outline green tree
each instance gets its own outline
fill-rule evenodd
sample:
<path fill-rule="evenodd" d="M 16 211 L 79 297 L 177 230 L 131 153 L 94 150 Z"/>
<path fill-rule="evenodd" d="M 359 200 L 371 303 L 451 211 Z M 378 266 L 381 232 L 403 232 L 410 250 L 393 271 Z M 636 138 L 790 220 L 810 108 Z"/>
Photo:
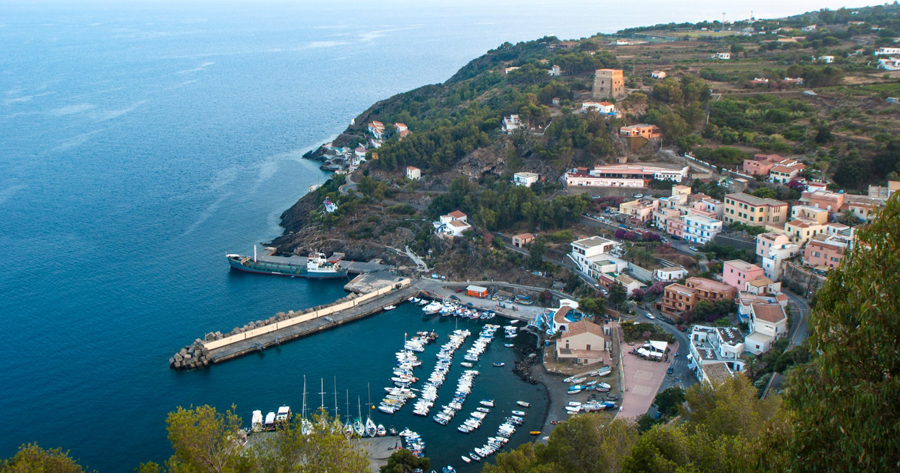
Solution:
<path fill-rule="evenodd" d="M 69 452 L 64 452 L 60 449 L 45 450 L 36 444 L 27 444 L 19 447 L 17 452 L 11 459 L 0 461 L 0 472 L 5 473 L 82 473 L 86 471 L 75 460 L 70 457 Z"/>
<path fill-rule="evenodd" d="M 291 422 L 279 428 L 276 434 L 269 436 L 251 452 L 256 457 L 260 470 L 273 473 L 313 473 L 327 471 L 338 471 L 350 473 L 365 473 L 370 469 L 366 453 L 358 444 L 354 444 L 342 434 L 342 426 L 321 410 L 306 423 L 307 432 L 303 433 L 303 419 L 296 415 Z"/>
<path fill-rule="evenodd" d="M 579 300 L 579 309 L 584 312 L 591 315 L 598 316 L 605 314 L 605 310 L 606 300 L 601 298 L 594 298 L 586 297 Z"/>
<path fill-rule="evenodd" d="M 655 403 L 660 413 L 664 416 L 671 417 L 677 415 L 678 412 L 685 400 L 685 394 L 684 390 L 678 387 L 672 387 L 661 392 L 656 396 Z"/>
<path fill-rule="evenodd" d="M 895 283 L 900 265 L 900 197 L 894 195 L 872 224 L 858 231 L 857 242 L 838 268 L 830 272 L 826 283 L 817 296 L 817 302 L 809 320 L 810 337 L 808 341 L 811 363 L 795 370 L 785 397 L 787 414 L 781 422 L 774 423 L 770 433 L 762 438 L 767 469 L 785 471 L 896 471 L 900 462 L 900 441 L 898 436 L 900 387 L 900 359 L 897 341 L 900 337 L 900 287 Z"/>
<path fill-rule="evenodd" d="M 607 419 L 598 415 L 581 415 L 570 419 L 554 429 L 545 447 L 538 447 L 537 456 L 544 465 L 553 465 L 550 469 L 541 471 L 574 472 L 619 472 L 625 455 L 638 439 L 637 429 L 635 423 L 616 420 L 608 423 Z"/>
<path fill-rule="evenodd" d="M 528 265 L 529 269 L 537 270 L 542 268 L 544 263 L 543 258 L 546 252 L 546 245 L 543 237 L 538 237 L 529 246 L 528 251 L 529 249 Z"/>
<path fill-rule="evenodd" d="M 619 282 L 615 282 L 609 289 L 609 293 L 608 298 L 609 302 L 618 308 L 627 300 L 627 291 L 625 287 Z"/>
<path fill-rule="evenodd" d="M 213 407 L 205 405 L 190 409 L 179 407 L 176 411 L 169 414 L 166 420 L 169 440 L 174 450 L 174 454 L 166 464 L 169 472 L 207 472 L 218 473 L 251 471 L 253 466 L 252 459 L 244 454 L 243 448 L 234 435 L 241 429 L 241 420 L 231 409 L 222 415 Z"/>
<path fill-rule="evenodd" d="M 414 455 L 407 449 L 401 449 L 390 455 L 386 464 L 380 468 L 380 473 L 411 473 L 417 470 L 424 471 L 429 470 L 431 464 L 429 458 L 419 458 Z"/>

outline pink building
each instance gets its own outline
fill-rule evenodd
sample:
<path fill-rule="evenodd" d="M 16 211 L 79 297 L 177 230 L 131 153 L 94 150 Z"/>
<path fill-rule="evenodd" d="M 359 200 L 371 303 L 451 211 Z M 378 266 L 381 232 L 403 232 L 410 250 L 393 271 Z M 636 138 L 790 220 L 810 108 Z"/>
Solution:
<path fill-rule="evenodd" d="M 765 233 L 757 236 L 756 249 L 756 255 L 763 259 L 766 256 L 771 248 L 778 248 L 791 243 L 790 239 L 787 235 L 775 233 Z"/>
<path fill-rule="evenodd" d="M 760 277 L 765 277 L 764 270 L 756 265 L 740 260 L 733 260 L 724 262 L 723 269 L 723 282 L 735 288 L 739 291 L 743 290 L 745 286 L 745 282 L 752 281 Z"/>
<path fill-rule="evenodd" d="M 823 270 L 833 269 L 839 265 L 848 248 L 847 242 L 836 238 L 824 235 L 817 235 L 809 241 L 804 249 L 804 263 L 815 268 Z"/>
<path fill-rule="evenodd" d="M 684 223 L 681 217 L 676 217 L 674 218 L 669 218 L 667 221 L 667 226 L 666 230 L 668 234 L 679 238 L 683 238 L 684 228 Z"/>
<path fill-rule="evenodd" d="M 844 203 L 844 194 L 831 192 L 826 190 L 817 190 L 819 191 L 809 192 L 810 191 L 803 192 L 800 200 L 809 206 L 826 210 L 830 212 L 838 212 Z"/>

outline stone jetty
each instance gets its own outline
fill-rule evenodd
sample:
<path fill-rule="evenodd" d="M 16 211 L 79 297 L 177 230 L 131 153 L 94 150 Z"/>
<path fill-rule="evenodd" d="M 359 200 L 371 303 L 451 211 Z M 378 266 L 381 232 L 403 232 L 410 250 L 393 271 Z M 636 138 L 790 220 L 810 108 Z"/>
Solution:
<path fill-rule="evenodd" d="M 198 339 L 183 348 L 169 359 L 169 366 L 174 369 L 196 369 L 257 351 L 313 333 L 380 312 L 385 305 L 396 304 L 417 293 L 417 289 L 411 287 L 409 279 L 398 278 L 391 284 L 365 294 L 352 293 L 330 304 L 317 306 L 301 311 L 280 312 L 265 320 L 252 321 L 225 334 L 218 332 L 207 333 L 202 340 Z"/>

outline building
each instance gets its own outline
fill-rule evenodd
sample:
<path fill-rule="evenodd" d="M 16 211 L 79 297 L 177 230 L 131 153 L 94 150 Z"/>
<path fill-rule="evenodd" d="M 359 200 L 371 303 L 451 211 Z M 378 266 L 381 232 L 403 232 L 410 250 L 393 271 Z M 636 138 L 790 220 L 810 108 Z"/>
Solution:
<path fill-rule="evenodd" d="M 646 287 L 645 284 L 625 274 L 619 274 L 615 279 L 615 281 L 621 284 L 626 290 L 626 295 L 630 297 L 633 295 L 634 291 Z"/>
<path fill-rule="evenodd" d="M 691 215 L 699 215 L 713 219 L 720 220 L 724 214 L 724 203 L 716 199 L 709 197 L 703 197 L 698 200 L 695 200 L 691 208 L 687 213 Z"/>
<path fill-rule="evenodd" d="M 604 115 L 615 115 L 616 113 L 615 105 L 611 103 L 607 102 L 583 102 L 581 110 L 583 114 L 590 111 L 594 111 Z"/>
<path fill-rule="evenodd" d="M 668 180 L 680 182 L 688 176 L 689 167 L 665 167 L 657 165 L 598 165 L 592 170 L 588 171 L 583 168 L 570 170 L 563 177 L 566 186 L 609 187 L 626 187 L 635 188 L 648 187 L 651 180 Z"/>
<path fill-rule="evenodd" d="M 421 171 L 419 168 L 412 166 L 408 166 L 406 169 L 406 178 L 412 180 L 419 180 L 421 177 Z"/>
<path fill-rule="evenodd" d="M 789 77 L 784 77 L 782 84 L 789 85 L 802 85 L 803 81 L 802 77 L 793 78 Z"/>
<path fill-rule="evenodd" d="M 878 59 L 878 63 L 877 68 L 889 71 L 895 71 L 900 70 L 900 57 L 891 57 L 889 58 L 884 58 Z"/>
<path fill-rule="evenodd" d="M 768 160 L 758 159 L 756 157 L 753 159 L 744 159 L 742 166 L 742 172 L 749 175 L 754 175 L 767 176 L 770 170 L 774 167 L 774 163 Z"/>
<path fill-rule="evenodd" d="M 553 333 L 566 333 L 571 325 L 581 319 L 581 314 L 577 312 L 578 306 L 577 302 L 569 300 L 560 301 L 560 307 L 553 313 L 551 331 Z"/>
<path fill-rule="evenodd" d="M 326 198 L 323 203 L 325 211 L 328 213 L 333 213 L 337 211 L 338 209 L 338 205 Z"/>
<path fill-rule="evenodd" d="M 723 282 L 733 287 L 738 290 L 742 290 L 745 286 L 745 282 L 754 280 L 761 277 L 765 277 L 763 269 L 753 264 L 740 260 L 730 260 L 723 263 Z"/>
<path fill-rule="evenodd" d="M 435 230 L 438 235 L 444 235 L 454 237 L 458 237 L 462 236 L 464 232 L 472 228 L 467 222 L 467 216 L 459 210 L 457 210 L 446 215 L 440 216 L 440 220 L 434 223 Z"/>
<path fill-rule="evenodd" d="M 661 130 L 657 125 L 643 124 L 637 124 L 633 125 L 620 127 L 619 134 L 624 137 L 628 137 L 632 138 L 637 137 L 642 137 L 649 140 L 659 138 L 661 135 Z"/>
<path fill-rule="evenodd" d="M 383 135 L 385 130 L 384 123 L 377 121 L 373 121 L 367 124 L 367 131 L 377 140 L 383 139 Z"/>
<path fill-rule="evenodd" d="M 718 52 L 712 57 L 713 59 L 722 60 L 730 60 L 731 58 L 731 53 L 729 52 Z"/>
<path fill-rule="evenodd" d="M 633 225 L 643 225 L 644 223 L 651 222 L 653 217 L 653 213 L 658 207 L 658 201 L 653 199 L 640 199 L 635 201 L 625 202 L 619 205 L 619 213 L 628 215 L 628 222 Z"/>
<path fill-rule="evenodd" d="M 514 67 L 508 67 L 504 68 L 504 75 L 508 75 L 512 72 L 516 70 L 520 69 L 520 67 L 512 66 Z"/>
<path fill-rule="evenodd" d="M 818 60 L 825 63 L 826 64 L 830 64 L 834 62 L 834 56 L 829 55 L 826 55 L 818 57 Z"/>
<path fill-rule="evenodd" d="M 699 300 L 707 300 L 713 302 L 719 300 L 734 300 L 738 289 L 730 285 L 705 278 L 693 277 L 686 280 L 686 286 L 695 290 Z"/>
<path fill-rule="evenodd" d="M 877 186 L 869 185 L 867 193 L 868 197 L 885 201 L 889 199 L 896 191 L 900 190 L 900 181 L 888 181 L 887 186 Z"/>
<path fill-rule="evenodd" d="M 752 280 L 746 281 L 742 289 L 739 294 L 739 298 L 747 294 L 755 296 L 776 295 L 781 293 L 781 283 L 773 281 L 767 277 L 761 276 Z"/>
<path fill-rule="evenodd" d="M 878 56 L 881 55 L 900 55 L 900 48 L 892 47 L 882 47 L 878 48 L 874 51 L 874 55 Z"/>
<path fill-rule="evenodd" d="M 674 266 L 666 268 L 658 269 L 654 271 L 654 279 L 661 281 L 675 281 L 684 278 L 688 275 L 688 271 L 681 266 Z"/>
<path fill-rule="evenodd" d="M 573 360 L 577 363 L 586 365 L 603 361 L 606 350 L 606 337 L 602 327 L 586 320 L 580 320 L 569 325 L 568 330 L 556 341 L 557 356 L 558 360 Z"/>
<path fill-rule="evenodd" d="M 805 165 L 798 163 L 790 166 L 778 164 L 771 169 L 769 173 L 769 181 L 775 183 L 786 184 L 797 177 L 805 166 Z"/>
<path fill-rule="evenodd" d="M 661 307 L 663 312 L 675 315 L 680 315 L 694 310 L 699 299 L 695 290 L 682 284 L 674 283 L 665 287 Z"/>
<path fill-rule="evenodd" d="M 409 131 L 408 127 L 406 124 L 402 123 L 395 123 L 394 125 L 398 132 Z"/>
<path fill-rule="evenodd" d="M 535 235 L 528 233 L 522 233 L 524 234 L 519 234 L 512 237 L 512 243 L 514 247 L 522 248 L 527 245 L 534 241 Z"/>
<path fill-rule="evenodd" d="M 782 274 L 782 265 L 783 261 L 793 258 L 800 253 L 801 249 L 799 245 L 792 243 L 787 235 L 776 233 L 765 233 L 757 236 L 756 255 L 760 257 L 762 262 L 762 266 L 765 276 L 771 280 L 778 281 Z"/>
<path fill-rule="evenodd" d="M 684 238 L 684 222 L 683 217 L 677 216 L 679 217 L 669 218 L 666 223 L 666 230 L 667 234 L 677 238 Z"/>
<path fill-rule="evenodd" d="M 780 224 L 787 221 L 788 209 L 788 204 L 774 199 L 762 198 L 742 193 L 725 195 L 725 206 L 723 218 L 726 223 L 740 223 L 752 226 L 765 226 L 771 224 Z"/>
<path fill-rule="evenodd" d="M 602 238 L 598 236 L 593 236 L 588 238 L 582 239 L 572 242 L 572 249 L 569 256 L 577 266 L 580 271 L 593 278 L 598 278 L 602 273 L 616 272 L 619 266 L 608 254 L 619 245 L 616 242 Z M 609 266 L 612 266 L 612 271 L 609 271 Z"/>
<path fill-rule="evenodd" d="M 840 210 L 843 211 L 850 211 L 858 218 L 864 221 L 869 221 L 873 219 L 880 207 L 884 206 L 884 200 L 873 198 L 867 196 L 851 195 L 845 195 L 844 204 Z"/>
<path fill-rule="evenodd" d="M 805 220 L 823 225 L 827 223 L 829 214 L 828 210 L 812 206 L 796 205 L 791 208 L 791 216 L 792 220 Z"/>
<path fill-rule="evenodd" d="M 697 379 L 716 385 L 728 378 L 734 372 L 743 371 L 745 362 L 741 356 L 745 350 L 743 336 L 737 328 L 731 327 L 716 327 L 696 325 L 692 328 L 690 340 L 688 367 L 696 372 Z"/>
<path fill-rule="evenodd" d="M 474 297 L 482 298 L 486 297 L 488 292 L 487 288 L 481 286 L 473 285 L 469 285 L 466 289 L 466 295 Z"/>
<path fill-rule="evenodd" d="M 664 71 L 652 71 L 651 76 L 652 78 L 661 80 L 666 78 L 668 74 Z"/>
<path fill-rule="evenodd" d="M 592 97 L 596 99 L 610 98 L 615 99 L 625 98 L 626 94 L 624 83 L 624 78 L 623 71 L 618 69 L 601 69 L 595 71 L 595 77 L 592 92 Z"/>
<path fill-rule="evenodd" d="M 722 230 L 722 222 L 715 219 L 700 215 L 689 215 L 681 217 L 684 224 L 682 233 L 685 240 L 694 244 L 704 245 L 715 238 Z"/>
<path fill-rule="evenodd" d="M 808 206 L 826 210 L 830 212 L 839 212 L 844 203 L 844 194 L 832 192 L 825 190 L 817 190 L 815 191 L 805 191 L 802 193 L 800 201 L 804 203 Z"/>
<path fill-rule="evenodd" d="M 548 70 L 549 75 L 553 77 L 557 77 L 561 76 L 562 73 L 559 65 L 553 65 L 549 71 Z"/>
<path fill-rule="evenodd" d="M 540 176 L 539 174 L 530 172 L 518 172 L 513 175 L 513 183 L 518 186 L 530 187 L 539 180 Z"/>
<path fill-rule="evenodd" d="M 745 339 L 744 344 L 747 350 L 757 355 L 767 352 L 776 340 L 787 334 L 787 318 L 783 308 L 780 304 L 758 303 L 753 303 L 751 307 L 749 326 L 751 332 Z"/>
<path fill-rule="evenodd" d="M 653 212 L 653 223 L 656 228 L 663 231 L 668 231 L 668 222 L 670 219 L 681 218 L 679 210 L 667 208 L 660 208 Z"/>
<path fill-rule="evenodd" d="M 847 251 L 849 246 L 848 242 L 835 237 L 824 235 L 817 235 L 810 240 L 804 249 L 803 262 L 807 265 L 823 271 L 827 271 L 831 269 L 835 268 L 839 265 Z"/>
<path fill-rule="evenodd" d="M 826 226 L 809 219 L 802 218 L 789 221 L 784 224 L 783 230 L 784 234 L 790 238 L 791 242 L 802 246 L 815 235 L 826 234 Z"/>
<path fill-rule="evenodd" d="M 503 117 L 501 124 L 501 131 L 504 133 L 509 133 L 523 126 L 519 116 L 520 115 L 514 114 L 507 117 Z"/>

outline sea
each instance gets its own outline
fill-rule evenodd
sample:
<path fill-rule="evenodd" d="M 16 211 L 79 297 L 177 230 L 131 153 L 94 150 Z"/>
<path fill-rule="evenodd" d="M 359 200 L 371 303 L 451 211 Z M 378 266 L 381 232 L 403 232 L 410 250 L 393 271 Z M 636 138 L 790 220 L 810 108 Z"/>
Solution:
<path fill-rule="evenodd" d="M 131 471 L 143 461 L 163 462 L 171 453 L 164 419 L 177 408 L 208 404 L 224 411 L 232 406 L 248 423 L 252 410 L 273 411 L 284 403 L 300 411 L 305 376 L 308 406 L 352 416 L 380 398 L 389 381 L 394 352 L 402 347 L 404 334 L 433 329 L 445 337 L 456 325 L 450 320 L 423 316 L 419 308 L 407 303 L 392 311 L 204 370 L 176 373 L 166 363 L 173 353 L 209 331 L 224 331 L 277 313 L 328 303 L 345 295 L 342 281 L 310 281 L 230 272 L 225 253 L 246 252 L 280 234 L 279 214 L 328 176 L 300 155 L 335 136 L 375 101 L 424 85 L 442 82 L 470 60 L 499 45 L 551 35 L 572 39 L 652 23 L 720 18 L 723 2 L 704 0 L 690 3 L 651 0 L 634 9 L 609 1 L 330 1 L 7 1 L 0 6 L 0 244 L 4 258 L 0 281 L 0 415 L 6 426 L 0 438 L 0 459 L 12 456 L 23 442 L 64 449 L 86 466 L 104 472 Z M 533 402 L 526 423 L 510 445 L 532 440 L 526 432 L 539 425 L 547 399 L 540 388 L 520 382 L 509 369 L 513 355 L 500 338 L 489 348 L 464 415 L 482 398 L 496 398 L 499 412 L 521 399 Z M 436 467 L 451 463 L 462 471 L 458 455 L 481 443 L 502 419 L 502 412 L 491 413 L 480 434 L 466 435 L 413 415 L 409 406 L 394 417 L 373 413 L 376 422 L 420 431 Z M 766 2 L 753 2 L 756 16 L 779 16 L 827 6 L 827 2 Z M 443 388 L 439 402 L 448 400 L 460 371 L 457 365 Z M 733 18 L 749 18 L 748 5 L 732 2 Z M 431 371 L 434 347 L 424 354 L 423 374 Z M 506 361 L 506 369 L 491 368 L 493 361 Z M 461 323 L 476 332 L 477 322 Z"/>

